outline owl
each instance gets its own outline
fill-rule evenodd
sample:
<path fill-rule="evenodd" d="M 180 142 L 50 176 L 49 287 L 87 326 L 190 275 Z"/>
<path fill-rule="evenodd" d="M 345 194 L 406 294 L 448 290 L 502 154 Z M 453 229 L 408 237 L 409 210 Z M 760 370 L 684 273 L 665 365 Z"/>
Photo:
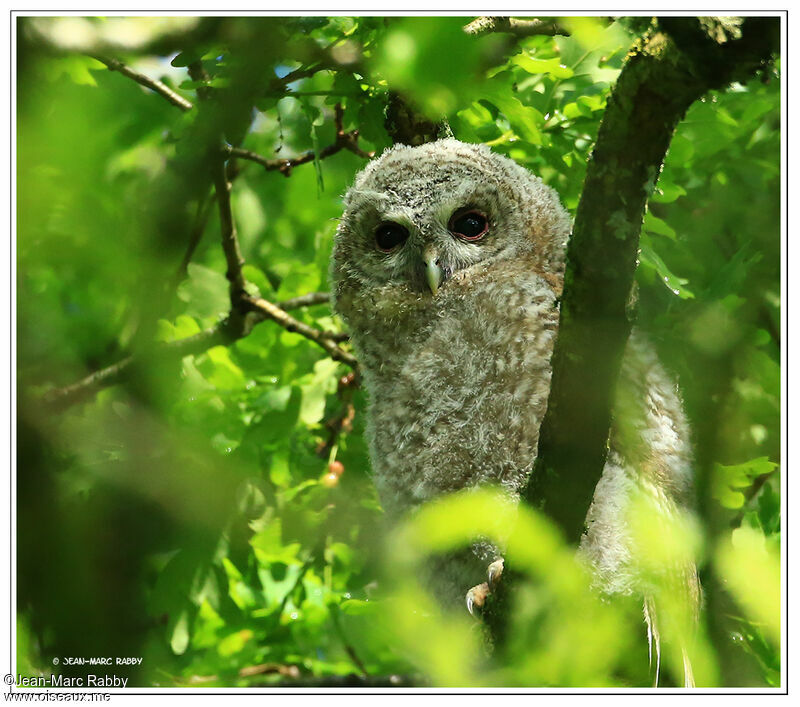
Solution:
<path fill-rule="evenodd" d="M 446 139 L 416 147 L 395 146 L 360 172 L 345 197 L 345 209 L 335 236 L 331 267 L 334 310 L 347 322 L 368 395 L 367 433 L 375 484 L 388 517 L 400 517 L 441 494 L 484 484 L 501 485 L 513 499 L 524 485 L 536 459 L 540 425 L 546 409 L 551 379 L 551 355 L 557 334 L 566 245 L 572 222 L 554 190 L 517 163 L 482 146 Z M 626 349 L 619 386 L 620 406 L 638 410 L 625 430 L 613 429 L 607 464 L 596 488 L 580 550 L 602 591 L 617 593 L 639 592 L 623 508 L 636 489 L 644 489 L 668 508 L 688 505 L 691 487 L 689 434 L 677 390 L 645 340 L 635 332 Z M 499 550 L 488 543 L 477 543 L 468 553 L 443 559 L 434 572 L 434 589 L 444 603 L 463 602 L 466 590 L 484 576 L 487 565 L 498 559 Z M 633 440 L 623 451 L 622 437 Z"/>

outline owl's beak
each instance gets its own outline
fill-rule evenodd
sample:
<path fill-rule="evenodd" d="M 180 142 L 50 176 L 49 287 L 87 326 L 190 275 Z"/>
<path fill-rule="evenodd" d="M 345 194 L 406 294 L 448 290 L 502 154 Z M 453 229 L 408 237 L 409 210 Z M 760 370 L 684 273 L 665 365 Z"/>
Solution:
<path fill-rule="evenodd" d="M 426 249 L 423 254 L 423 258 L 426 266 L 426 280 L 433 294 L 436 295 L 441 284 L 443 276 L 443 272 L 441 268 L 438 264 L 438 253 L 432 249 Z"/>

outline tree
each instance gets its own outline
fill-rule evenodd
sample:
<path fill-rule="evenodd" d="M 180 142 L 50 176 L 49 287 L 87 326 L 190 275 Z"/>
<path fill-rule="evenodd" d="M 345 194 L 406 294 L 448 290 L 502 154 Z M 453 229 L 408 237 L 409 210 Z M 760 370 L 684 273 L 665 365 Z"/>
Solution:
<path fill-rule="evenodd" d="M 603 462 L 610 394 L 629 325 L 627 303 L 635 269 L 641 322 L 681 380 L 695 428 L 703 515 L 714 561 L 707 564 L 713 646 L 703 643 L 701 671 L 707 681 L 773 683 L 780 678 L 773 589 L 754 601 L 741 568 L 761 567 L 762 582 L 774 581 L 777 563 L 769 553 L 779 544 L 779 398 L 778 81 L 770 59 L 780 26 L 777 20 L 512 20 L 484 17 L 463 28 L 460 18 L 211 18 L 170 22 L 75 19 L 87 41 L 75 47 L 75 26 L 58 19 L 28 18 L 19 22 L 19 212 L 20 548 L 49 548 L 50 560 L 21 551 L 19 596 L 22 634 L 39 642 L 30 659 L 99 651 L 152 657 L 129 674 L 144 683 L 256 684 L 358 673 L 366 681 L 421 672 L 441 684 L 633 684 L 646 682 L 646 660 L 625 643 L 637 631 L 636 607 L 602 608 L 582 589 L 520 616 L 504 664 L 469 672 L 470 651 L 444 658 L 440 627 L 396 618 L 368 600 L 380 550 L 372 530 L 379 517 L 360 429 L 364 401 L 353 355 L 322 294 L 338 194 L 365 160 L 397 138 L 410 143 L 436 138 L 443 116 L 457 138 L 488 143 L 529 167 L 555 187 L 576 214 L 550 408 L 529 499 L 575 541 Z M 735 626 L 752 660 L 723 636 L 732 630 L 712 578 L 724 578 L 748 615 Z M 382 618 L 431 637 L 409 660 L 401 635 L 385 642 L 368 626 Z M 580 638 L 587 647 L 604 645 L 602 658 L 576 657 L 555 649 Z M 138 47 L 122 46 L 119 31 L 137 22 L 147 30 Z M 546 558 L 567 570 L 568 548 L 555 534 Z M 589 641 L 567 616 L 577 605 L 596 629 Z M 564 444 L 563 419 L 585 430 L 584 445 Z M 520 591 L 552 597 L 558 578 L 519 587 Z M 595 391 L 592 405 L 579 409 L 569 391 Z M 554 531 L 535 514 L 527 530 L 540 536 Z M 615 335 L 598 347 L 598 316 Z M 458 528 L 451 510 L 439 518 L 438 527 Z M 724 527 L 735 513 L 735 550 Z M 551 637 L 533 629 L 564 625 Z"/>

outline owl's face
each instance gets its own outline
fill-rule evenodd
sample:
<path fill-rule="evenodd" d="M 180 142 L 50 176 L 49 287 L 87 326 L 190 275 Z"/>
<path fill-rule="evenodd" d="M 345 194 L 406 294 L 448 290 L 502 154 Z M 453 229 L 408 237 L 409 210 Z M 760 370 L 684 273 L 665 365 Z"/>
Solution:
<path fill-rule="evenodd" d="M 447 139 L 413 148 L 398 147 L 388 151 L 361 172 L 346 197 L 346 209 L 336 235 L 332 271 L 337 308 L 347 319 L 349 302 L 360 295 L 359 309 L 365 306 L 364 298 L 422 307 L 434 302 L 477 266 L 525 259 L 544 271 L 559 272 L 570 221 L 554 192 L 538 179 L 511 160 L 492 153 L 485 147 Z"/>

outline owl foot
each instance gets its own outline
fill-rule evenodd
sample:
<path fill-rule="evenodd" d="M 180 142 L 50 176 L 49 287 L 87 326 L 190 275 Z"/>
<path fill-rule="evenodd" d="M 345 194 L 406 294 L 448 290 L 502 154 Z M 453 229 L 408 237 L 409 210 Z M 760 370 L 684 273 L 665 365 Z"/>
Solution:
<path fill-rule="evenodd" d="M 466 605 L 470 614 L 474 616 L 474 610 L 483 608 L 487 598 L 497 587 L 503 572 L 504 564 L 503 557 L 491 563 L 487 570 L 487 582 L 472 587 L 466 594 Z"/>

